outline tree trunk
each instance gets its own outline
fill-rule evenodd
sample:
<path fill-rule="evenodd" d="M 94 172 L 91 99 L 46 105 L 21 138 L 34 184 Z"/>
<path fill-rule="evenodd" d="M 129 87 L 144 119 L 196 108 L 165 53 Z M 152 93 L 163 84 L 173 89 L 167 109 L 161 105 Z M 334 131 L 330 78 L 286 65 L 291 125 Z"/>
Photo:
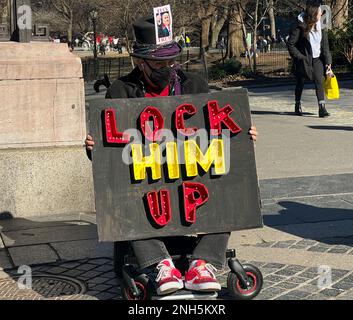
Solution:
<path fill-rule="evenodd" d="M 133 52 L 132 51 L 130 43 L 129 34 L 128 30 L 125 31 L 126 44 L 126 48 L 128 52 L 129 53 Z M 134 59 L 130 54 L 130 59 L 132 67 L 133 70 L 135 67 Z"/>
<path fill-rule="evenodd" d="M 276 24 L 274 10 L 274 0 L 270 0 L 268 1 L 269 9 L 268 13 L 270 22 L 271 37 L 275 39 L 277 38 L 276 28 Z"/>
<path fill-rule="evenodd" d="M 70 15 L 68 27 L 68 42 L 72 42 L 73 34 L 73 10 L 70 10 Z"/>
<path fill-rule="evenodd" d="M 230 13 L 229 26 L 229 31 L 228 52 L 228 56 L 229 58 L 236 57 L 240 57 L 241 54 L 244 50 L 243 36 L 243 32 L 242 27 L 243 29 L 241 13 L 238 9 L 234 8 L 233 8 Z"/>
<path fill-rule="evenodd" d="M 238 3 L 237 6 L 238 10 L 240 14 L 241 23 L 242 27 L 243 41 L 246 52 L 246 53 L 248 60 L 250 70 L 253 71 L 251 57 L 251 42 L 250 44 L 250 48 L 247 42 L 247 33 L 246 26 L 244 21 L 243 14 L 240 3 Z"/>
<path fill-rule="evenodd" d="M 222 29 L 227 19 L 228 13 L 228 9 L 224 9 L 224 11 L 222 15 L 218 18 L 215 17 L 213 23 L 212 22 L 211 39 L 211 46 L 212 48 L 216 48 L 220 32 Z"/>
<path fill-rule="evenodd" d="M 211 27 L 210 25 L 211 29 L 211 32 L 212 33 L 216 26 L 218 21 L 218 16 L 215 14 L 216 15 L 212 16 L 211 21 Z M 211 34 L 211 38 L 212 38 L 212 34 Z"/>
<path fill-rule="evenodd" d="M 209 16 L 208 18 L 204 18 L 201 23 L 201 48 L 204 48 L 207 52 L 209 45 L 209 39 L 211 22 L 211 18 Z"/>
<path fill-rule="evenodd" d="M 222 29 L 224 25 L 225 21 L 225 19 L 223 20 L 222 18 L 222 21 L 218 23 L 217 23 L 216 27 L 212 30 L 211 45 L 212 48 L 216 48 L 220 32 Z"/>
<path fill-rule="evenodd" d="M 4 24 L 6 23 L 7 25 L 8 21 L 9 14 L 10 2 L 8 1 L 3 1 L 0 5 L 1 12 L 2 12 L 0 16 L 0 22 Z"/>
<path fill-rule="evenodd" d="M 207 52 L 207 50 L 209 46 L 209 40 L 211 21 L 214 14 L 216 10 L 215 1 L 216 0 L 211 0 L 207 2 L 207 7 L 205 7 L 205 4 L 201 3 L 198 15 L 201 21 L 200 48 L 200 58 L 202 54 L 202 48 L 204 48 Z"/>
<path fill-rule="evenodd" d="M 334 0 L 336 1 L 332 1 L 332 5 L 331 6 L 332 10 L 333 22 L 333 26 L 340 29 L 343 29 L 345 24 L 348 20 L 349 6 L 349 0 Z"/>
<path fill-rule="evenodd" d="M 259 0 L 256 0 L 256 2 L 254 14 L 254 25 L 253 44 L 253 68 L 255 74 L 257 71 L 257 34 L 258 18 Z"/>

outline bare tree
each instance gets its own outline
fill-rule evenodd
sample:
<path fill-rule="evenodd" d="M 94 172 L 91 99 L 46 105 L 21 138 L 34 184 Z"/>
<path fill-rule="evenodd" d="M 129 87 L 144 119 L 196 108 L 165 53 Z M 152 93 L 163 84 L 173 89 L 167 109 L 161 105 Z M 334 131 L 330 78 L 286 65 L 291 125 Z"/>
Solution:
<path fill-rule="evenodd" d="M 242 1 L 232 2 L 229 10 L 228 27 L 228 36 L 227 57 L 231 58 L 234 57 L 240 57 L 241 52 L 244 51 L 245 46 L 244 45 L 244 34 L 243 30 L 244 24 L 243 16 L 244 12 L 240 3 Z M 246 37 L 246 30 L 245 32 L 245 39 Z"/>
<path fill-rule="evenodd" d="M 258 14 L 259 6 L 259 0 L 255 0 L 255 8 L 253 18 L 253 46 L 254 50 L 253 59 L 253 69 L 255 73 L 257 70 L 257 47 L 257 29 L 259 25 L 258 21 L 259 21 L 258 17 L 259 13 Z"/>
<path fill-rule="evenodd" d="M 54 8 L 58 15 L 67 26 L 68 41 L 72 41 L 73 32 L 74 16 L 76 0 L 53 0 L 55 1 L 50 1 L 53 8 Z"/>
<path fill-rule="evenodd" d="M 85 18 L 88 22 L 88 16 L 84 18 L 83 13 L 87 14 L 85 9 L 87 9 L 90 4 L 93 0 L 36 0 L 32 0 L 32 6 L 35 8 L 34 13 L 38 20 L 40 19 L 41 23 L 46 22 L 50 23 L 51 28 L 55 27 L 55 30 L 62 31 L 66 31 L 68 36 L 68 40 L 72 41 L 74 27 L 75 21 L 81 21 Z"/>
<path fill-rule="evenodd" d="M 337 28 L 342 28 L 349 19 L 349 11 L 353 11 L 352 4 L 352 0 L 328 0 L 324 2 L 331 7 L 332 13 L 333 26 Z M 281 1 L 277 1 L 277 5 L 275 5 L 275 9 L 279 10 L 282 13 L 286 13 L 289 11 L 296 11 L 296 9 L 301 9 L 302 11 L 305 7 L 306 1 L 304 0 L 299 1 L 295 0 L 285 0 Z"/>
<path fill-rule="evenodd" d="M 332 14 L 333 26 L 340 29 L 344 27 L 346 22 L 348 21 L 349 9 L 349 0 L 331 0 L 329 4 L 330 4 L 332 10 Z"/>
<path fill-rule="evenodd" d="M 8 18 L 8 1 L 6 0 L 0 0 L 0 23 L 6 23 Z"/>
<path fill-rule="evenodd" d="M 247 27 L 251 32 L 252 34 L 253 64 L 252 68 L 255 73 L 257 70 L 257 57 L 256 53 L 257 49 L 257 31 L 264 17 L 268 15 L 268 12 L 270 7 L 268 1 L 264 6 L 260 6 L 260 0 L 248 0 L 245 5 L 239 0 L 239 5 L 242 9 L 246 18 L 245 23 Z"/>
<path fill-rule="evenodd" d="M 216 0 L 211 0 L 207 1 L 203 0 L 199 0 L 199 5 L 198 16 L 201 21 L 201 43 L 200 48 L 203 49 L 207 50 L 209 46 L 209 41 L 210 29 L 212 17 L 214 14 L 216 10 Z"/>
<path fill-rule="evenodd" d="M 268 0 L 267 2 L 268 8 L 269 6 L 268 13 L 269 18 L 270 22 L 270 26 L 271 36 L 274 40 L 275 39 L 277 38 L 276 28 L 275 11 L 274 4 L 274 0 Z"/>
<path fill-rule="evenodd" d="M 229 6 L 229 1 L 224 1 L 222 6 L 218 6 L 215 14 L 212 18 L 211 23 L 211 47 L 214 48 L 216 47 L 220 32 L 228 18 Z"/>

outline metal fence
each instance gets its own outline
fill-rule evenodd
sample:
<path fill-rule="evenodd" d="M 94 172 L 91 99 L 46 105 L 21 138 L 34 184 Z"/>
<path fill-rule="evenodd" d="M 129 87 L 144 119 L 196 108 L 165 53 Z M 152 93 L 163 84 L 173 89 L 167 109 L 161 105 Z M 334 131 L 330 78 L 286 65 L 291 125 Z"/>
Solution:
<path fill-rule="evenodd" d="M 91 82 L 97 79 L 103 78 L 104 74 L 108 74 L 109 78 L 115 79 L 125 75 L 131 72 L 132 68 L 131 59 L 128 57 L 121 57 L 117 58 L 97 58 L 97 66 L 95 66 L 95 62 L 93 58 L 91 59 L 83 59 L 82 62 L 83 70 L 83 74 L 85 82 Z"/>
<path fill-rule="evenodd" d="M 257 72 L 262 80 L 266 77 L 271 81 L 275 78 L 279 78 L 284 79 L 292 77 L 291 72 L 291 59 L 285 44 L 281 43 L 265 49 L 257 50 Z M 108 75 L 110 79 L 114 80 L 131 72 L 133 68 L 131 58 L 127 56 L 113 58 L 99 57 L 97 61 L 97 70 L 95 70 L 95 63 L 93 58 L 86 59 L 82 59 L 84 80 L 88 82 L 103 78 L 104 74 Z M 203 78 L 208 79 L 208 71 L 214 66 L 221 62 L 224 54 L 221 50 L 211 50 L 205 55 L 200 55 L 197 48 L 193 50 L 184 50 L 178 60 L 185 71 L 194 72 L 200 74 Z M 244 55 L 237 59 L 242 63 L 243 70 L 249 69 L 249 59 Z M 347 72 L 347 68 L 343 67 L 336 67 L 336 73 L 343 73 Z M 246 80 L 244 77 L 239 80 Z"/>
<path fill-rule="evenodd" d="M 270 78 L 275 77 L 290 77 L 290 56 L 286 46 L 283 42 L 279 44 L 276 44 L 271 47 L 257 50 L 257 72 L 262 75 Z M 244 58 L 241 59 L 243 67 L 249 64 L 248 60 Z"/>
<path fill-rule="evenodd" d="M 83 75 L 85 82 L 91 82 L 101 78 L 106 74 L 112 79 L 116 79 L 122 76 L 129 74 L 133 68 L 131 58 L 126 56 L 119 57 L 109 58 L 103 57 L 98 57 L 97 62 L 97 66 L 95 66 L 95 62 L 93 58 L 83 58 L 82 61 L 83 71 Z M 207 78 L 207 68 L 206 61 L 204 57 L 198 58 L 198 54 L 195 54 L 195 50 L 192 54 L 189 50 L 185 50 L 177 59 L 178 63 L 182 65 L 183 69 L 190 72 L 194 72 L 199 74 L 203 77 Z"/>

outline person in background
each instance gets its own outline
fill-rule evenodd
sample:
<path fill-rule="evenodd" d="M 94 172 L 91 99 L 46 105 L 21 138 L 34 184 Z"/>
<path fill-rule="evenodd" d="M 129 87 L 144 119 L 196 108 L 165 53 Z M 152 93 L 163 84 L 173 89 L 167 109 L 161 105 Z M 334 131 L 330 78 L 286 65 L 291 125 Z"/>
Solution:
<path fill-rule="evenodd" d="M 121 40 L 119 38 L 117 45 L 117 50 L 119 54 L 122 54 L 123 53 L 123 49 Z"/>
<path fill-rule="evenodd" d="M 80 41 L 78 37 L 77 36 L 75 40 L 74 43 L 75 41 L 75 46 L 78 47 L 79 47 L 79 45 Z"/>
<path fill-rule="evenodd" d="M 99 35 L 97 35 L 96 39 L 96 43 L 99 44 L 101 43 L 102 39 L 103 38 Z"/>
<path fill-rule="evenodd" d="M 106 55 L 106 46 L 103 40 L 101 40 L 99 47 L 99 51 L 101 55 Z"/>
<path fill-rule="evenodd" d="M 117 47 L 119 39 L 120 38 L 118 38 L 115 36 L 114 35 L 113 42 L 113 48 L 116 52 L 117 51 Z"/>
<path fill-rule="evenodd" d="M 287 45 L 290 54 L 293 60 L 294 73 L 296 77 L 295 100 L 295 114 L 299 116 L 303 116 L 301 101 L 305 80 L 309 80 L 314 81 L 319 109 L 319 117 L 322 118 L 330 116 L 326 109 L 324 88 L 323 83 L 324 76 L 332 73 L 331 67 L 332 59 L 329 46 L 327 30 L 323 29 L 321 23 L 321 2 L 318 0 L 308 0 L 306 6 L 305 12 L 301 13 L 298 17 L 298 21 L 289 36 Z"/>
<path fill-rule="evenodd" d="M 72 52 L 74 51 L 74 42 L 72 41 L 68 41 L 68 44 L 67 42 L 69 49 L 69 51 Z"/>
<path fill-rule="evenodd" d="M 108 38 L 108 43 L 110 48 L 113 49 L 113 38 L 114 37 L 110 36 Z"/>
<path fill-rule="evenodd" d="M 267 43 L 266 52 L 269 52 L 267 53 L 271 52 L 272 41 L 270 36 L 267 36 L 266 39 Z"/>
<path fill-rule="evenodd" d="M 187 46 L 185 47 L 190 48 L 191 44 L 191 40 L 189 35 L 187 33 L 186 37 L 186 41 L 185 39 L 186 45 Z"/>
<path fill-rule="evenodd" d="M 226 48 L 225 40 L 224 37 L 222 37 L 220 42 L 220 46 L 221 50 L 225 50 Z"/>

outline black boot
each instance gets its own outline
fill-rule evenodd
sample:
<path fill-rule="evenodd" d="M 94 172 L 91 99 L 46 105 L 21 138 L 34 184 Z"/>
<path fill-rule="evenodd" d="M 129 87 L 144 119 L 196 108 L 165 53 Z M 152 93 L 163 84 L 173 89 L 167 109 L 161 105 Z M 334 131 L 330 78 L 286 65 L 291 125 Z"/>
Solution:
<path fill-rule="evenodd" d="M 302 102 L 296 102 L 295 107 L 295 114 L 298 116 L 303 116 L 302 112 L 301 103 Z"/>
<path fill-rule="evenodd" d="M 327 111 L 324 103 L 320 103 L 322 104 L 319 104 L 319 117 L 322 118 L 330 116 L 330 115 Z"/>

